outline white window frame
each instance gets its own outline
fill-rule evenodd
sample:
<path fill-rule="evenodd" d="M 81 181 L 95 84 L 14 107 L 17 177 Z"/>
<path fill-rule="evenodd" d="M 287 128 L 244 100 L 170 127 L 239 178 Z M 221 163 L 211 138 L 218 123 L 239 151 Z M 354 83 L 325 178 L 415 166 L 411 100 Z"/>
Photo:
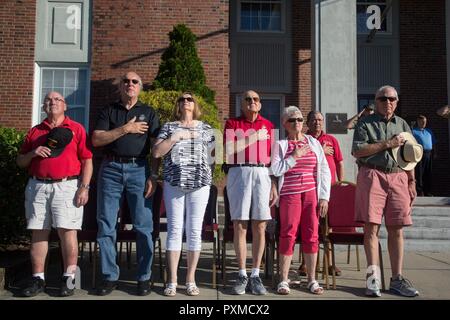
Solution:
<path fill-rule="evenodd" d="M 285 103 L 285 96 L 280 94 L 261 94 L 259 95 L 261 100 L 268 99 L 275 100 L 279 100 L 280 104 L 279 122 L 280 138 L 284 138 L 285 134 L 284 131 L 285 131 L 281 122 L 282 114 L 284 109 Z M 241 104 L 242 94 L 237 94 L 235 97 L 236 104 L 236 108 L 235 112 L 236 116 L 237 117 L 241 116 Z M 262 108 L 264 108 L 264 105 L 262 105 Z M 275 127 L 277 126 L 274 123 Z"/>
<path fill-rule="evenodd" d="M 281 20 L 280 24 L 281 30 L 242 30 L 241 27 L 241 4 L 242 2 L 251 3 L 255 3 L 259 4 L 264 3 L 270 3 L 270 2 L 255 0 L 238 0 L 237 7 L 237 30 L 238 32 L 247 33 L 263 33 L 282 34 L 286 32 L 286 1 L 284 0 L 274 0 L 273 2 L 279 3 L 280 5 Z"/>
<path fill-rule="evenodd" d="M 381 30 L 377 30 L 377 35 L 389 35 L 389 36 L 393 34 L 393 20 L 392 22 L 393 17 L 392 13 L 394 9 L 394 5 L 393 3 L 385 19 L 386 23 L 386 26 L 387 30 L 385 31 Z M 381 2 L 383 1 L 379 1 L 373 0 L 375 1 L 365 2 L 356 1 L 356 6 L 361 5 L 369 6 L 372 5 L 388 5 L 387 1 Z M 357 35 L 365 36 L 371 33 L 370 29 L 364 32 L 361 32 L 357 30 Z M 379 13 L 382 14 L 383 10 Z"/>
<path fill-rule="evenodd" d="M 34 126 L 40 123 L 40 115 L 42 107 L 41 101 L 42 83 L 42 71 L 46 69 L 50 69 L 54 70 L 56 69 L 73 70 L 86 70 L 87 75 L 85 92 L 86 96 L 85 98 L 86 104 L 83 125 L 88 132 L 89 128 L 90 101 L 90 83 L 91 73 L 90 66 L 85 65 L 81 64 L 70 64 L 70 65 L 58 63 L 47 63 L 43 64 L 35 63 L 35 71 L 33 103 L 32 124 Z M 72 105 L 70 108 L 74 108 Z"/>

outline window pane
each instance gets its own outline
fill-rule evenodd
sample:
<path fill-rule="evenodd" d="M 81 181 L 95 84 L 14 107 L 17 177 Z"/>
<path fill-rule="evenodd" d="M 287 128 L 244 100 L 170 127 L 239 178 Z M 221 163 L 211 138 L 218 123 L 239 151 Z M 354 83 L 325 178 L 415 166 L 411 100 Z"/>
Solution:
<path fill-rule="evenodd" d="M 241 1 L 240 24 L 241 30 L 250 31 L 281 31 L 281 5 L 280 1 Z"/>
<path fill-rule="evenodd" d="M 272 4 L 271 7 L 271 16 L 274 17 L 281 17 L 281 5 L 279 4 Z"/>
<path fill-rule="evenodd" d="M 241 17 L 250 17 L 251 13 L 251 4 L 246 3 L 242 3 L 241 8 Z"/>
<path fill-rule="evenodd" d="M 85 69 L 81 69 L 69 68 L 67 69 L 55 68 L 56 69 L 46 68 L 42 70 L 40 96 L 41 106 L 46 94 L 51 91 L 56 91 L 62 94 L 64 97 L 68 106 L 67 115 L 76 121 L 85 124 L 85 117 L 87 106 L 86 91 L 89 84 L 87 77 L 89 72 Z M 41 112 L 40 122 L 46 117 L 45 112 Z"/>
<path fill-rule="evenodd" d="M 68 87 L 75 88 L 76 84 L 77 71 L 75 70 L 69 70 L 65 71 L 65 86 Z"/>
<path fill-rule="evenodd" d="M 277 129 L 280 129 L 280 100 L 278 99 L 262 99 L 261 102 L 262 106 L 261 111 L 261 115 L 265 118 L 271 121 Z"/>
<path fill-rule="evenodd" d="M 49 88 L 51 88 L 53 85 L 53 71 L 49 70 L 43 70 L 42 77 L 42 87 Z"/>
<path fill-rule="evenodd" d="M 75 88 L 65 88 L 64 96 L 65 96 L 66 103 L 69 107 L 76 104 L 75 101 Z"/>
<path fill-rule="evenodd" d="M 54 87 L 63 88 L 64 86 L 64 70 L 59 69 L 54 71 L 54 81 L 53 85 Z"/>

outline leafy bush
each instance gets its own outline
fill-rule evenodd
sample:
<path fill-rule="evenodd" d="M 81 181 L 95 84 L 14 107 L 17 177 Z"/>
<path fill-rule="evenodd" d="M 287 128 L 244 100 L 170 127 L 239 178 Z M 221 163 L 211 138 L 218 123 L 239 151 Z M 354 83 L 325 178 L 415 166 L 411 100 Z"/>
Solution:
<path fill-rule="evenodd" d="M 160 90 L 148 91 L 142 91 L 139 97 L 139 100 L 153 107 L 159 115 L 161 124 L 171 121 L 175 121 L 172 118 L 173 110 L 176 103 L 176 99 L 181 95 L 182 91 L 166 91 L 159 89 Z M 193 94 L 200 107 L 202 114 L 200 120 L 212 126 L 213 128 L 221 130 L 221 124 L 218 118 L 218 114 L 217 107 L 213 104 L 209 103 L 200 96 Z M 224 176 L 223 172 L 220 170 L 220 166 L 217 164 L 214 173 L 214 182 L 220 181 Z M 220 145 L 223 141 L 216 141 Z"/>
<path fill-rule="evenodd" d="M 24 242 L 28 239 L 28 233 L 26 229 L 26 223 L 24 211 L 24 194 L 28 176 L 27 172 L 19 168 L 16 164 L 15 160 L 19 149 L 25 137 L 25 133 L 11 128 L 6 128 L 0 127 L 0 200 L 0 245 L 17 244 Z"/>

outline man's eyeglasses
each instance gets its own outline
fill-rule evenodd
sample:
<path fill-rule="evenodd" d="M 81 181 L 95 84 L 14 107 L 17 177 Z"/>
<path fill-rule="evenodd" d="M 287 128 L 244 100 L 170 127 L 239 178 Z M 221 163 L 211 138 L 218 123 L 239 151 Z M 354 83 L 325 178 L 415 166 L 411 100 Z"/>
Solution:
<path fill-rule="evenodd" d="M 260 98 L 258 97 L 246 97 L 245 100 L 247 102 L 253 102 L 251 101 L 259 102 L 260 100 Z"/>
<path fill-rule="evenodd" d="M 48 103 L 53 100 L 57 102 L 64 102 L 64 99 L 56 97 L 57 98 L 46 98 L 44 99 L 44 103 Z"/>
<path fill-rule="evenodd" d="M 397 98 L 395 97 L 391 97 L 381 96 L 383 97 L 379 97 L 376 99 L 382 102 L 386 102 L 388 100 L 391 102 L 393 102 L 397 100 Z"/>
<path fill-rule="evenodd" d="M 191 97 L 180 97 L 178 100 L 178 102 L 183 102 L 185 101 L 192 102 L 195 100 Z"/>
<path fill-rule="evenodd" d="M 128 84 L 132 83 L 136 85 L 139 84 L 140 81 L 137 79 L 127 79 L 125 78 L 122 80 L 124 84 Z"/>
<path fill-rule="evenodd" d="M 289 118 L 287 121 L 290 123 L 298 122 L 302 123 L 304 120 L 303 118 Z"/>

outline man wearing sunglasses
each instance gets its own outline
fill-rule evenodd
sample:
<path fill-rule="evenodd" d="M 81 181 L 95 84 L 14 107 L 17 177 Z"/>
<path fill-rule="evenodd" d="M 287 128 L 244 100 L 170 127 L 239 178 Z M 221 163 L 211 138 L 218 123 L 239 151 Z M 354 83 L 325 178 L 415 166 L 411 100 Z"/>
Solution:
<path fill-rule="evenodd" d="M 117 286 L 117 282 L 119 278 L 119 268 L 116 262 L 116 227 L 117 217 L 122 198 L 126 196 L 131 213 L 133 228 L 137 234 L 136 242 L 138 267 L 137 282 L 138 295 L 144 296 L 150 294 L 150 286 L 151 266 L 153 255 L 151 197 L 156 188 L 156 175 L 158 164 L 156 160 L 152 159 L 152 170 L 150 170 L 148 157 L 151 145 L 158 134 L 160 126 L 158 117 L 153 108 L 142 103 L 138 99 L 142 84 L 141 78 L 134 72 L 127 72 L 119 81 L 120 100 L 106 107 L 100 113 L 92 137 L 93 147 L 103 147 L 104 158 L 99 171 L 98 180 L 97 218 L 98 226 L 97 240 L 99 244 L 103 282 L 97 289 L 97 294 L 102 296 L 110 294 Z"/>
<path fill-rule="evenodd" d="M 368 266 L 368 270 L 379 270 L 378 241 L 378 235 L 383 215 L 388 235 L 388 246 L 392 272 L 392 277 L 390 283 L 390 291 L 396 294 L 409 297 L 418 296 L 418 292 L 402 274 L 403 260 L 403 235 L 402 228 L 412 224 L 411 215 L 412 203 L 416 195 L 414 172 L 414 161 L 409 166 L 404 166 L 399 160 L 395 152 L 405 145 L 405 136 L 410 140 L 414 140 L 407 122 L 394 114 L 399 100 L 396 89 L 390 86 L 383 86 L 376 91 L 375 98 L 376 105 L 375 113 L 360 120 L 356 126 L 353 139 L 352 154 L 357 160 L 359 167 L 355 199 L 355 220 L 364 223 L 364 244 Z M 366 295 L 376 297 L 381 296 L 379 281 L 373 275 L 368 273 Z M 401 155 L 406 158 L 406 153 Z"/>
<path fill-rule="evenodd" d="M 247 288 L 254 294 L 263 296 L 267 292 L 259 276 L 260 265 L 265 245 L 265 233 L 267 221 L 271 219 L 270 207 L 274 205 L 278 197 L 275 182 L 271 179 L 269 171 L 274 125 L 260 115 L 261 103 L 259 95 L 251 90 L 244 93 L 241 102 L 242 117 L 227 120 L 225 127 L 225 135 L 226 161 L 228 169 L 227 184 L 227 190 L 231 219 L 233 221 L 235 250 L 239 267 L 239 275 L 233 290 L 234 294 L 244 294 Z M 252 271 L 249 279 L 247 276 L 246 267 L 246 244 L 247 224 L 251 219 L 252 237 Z"/>

